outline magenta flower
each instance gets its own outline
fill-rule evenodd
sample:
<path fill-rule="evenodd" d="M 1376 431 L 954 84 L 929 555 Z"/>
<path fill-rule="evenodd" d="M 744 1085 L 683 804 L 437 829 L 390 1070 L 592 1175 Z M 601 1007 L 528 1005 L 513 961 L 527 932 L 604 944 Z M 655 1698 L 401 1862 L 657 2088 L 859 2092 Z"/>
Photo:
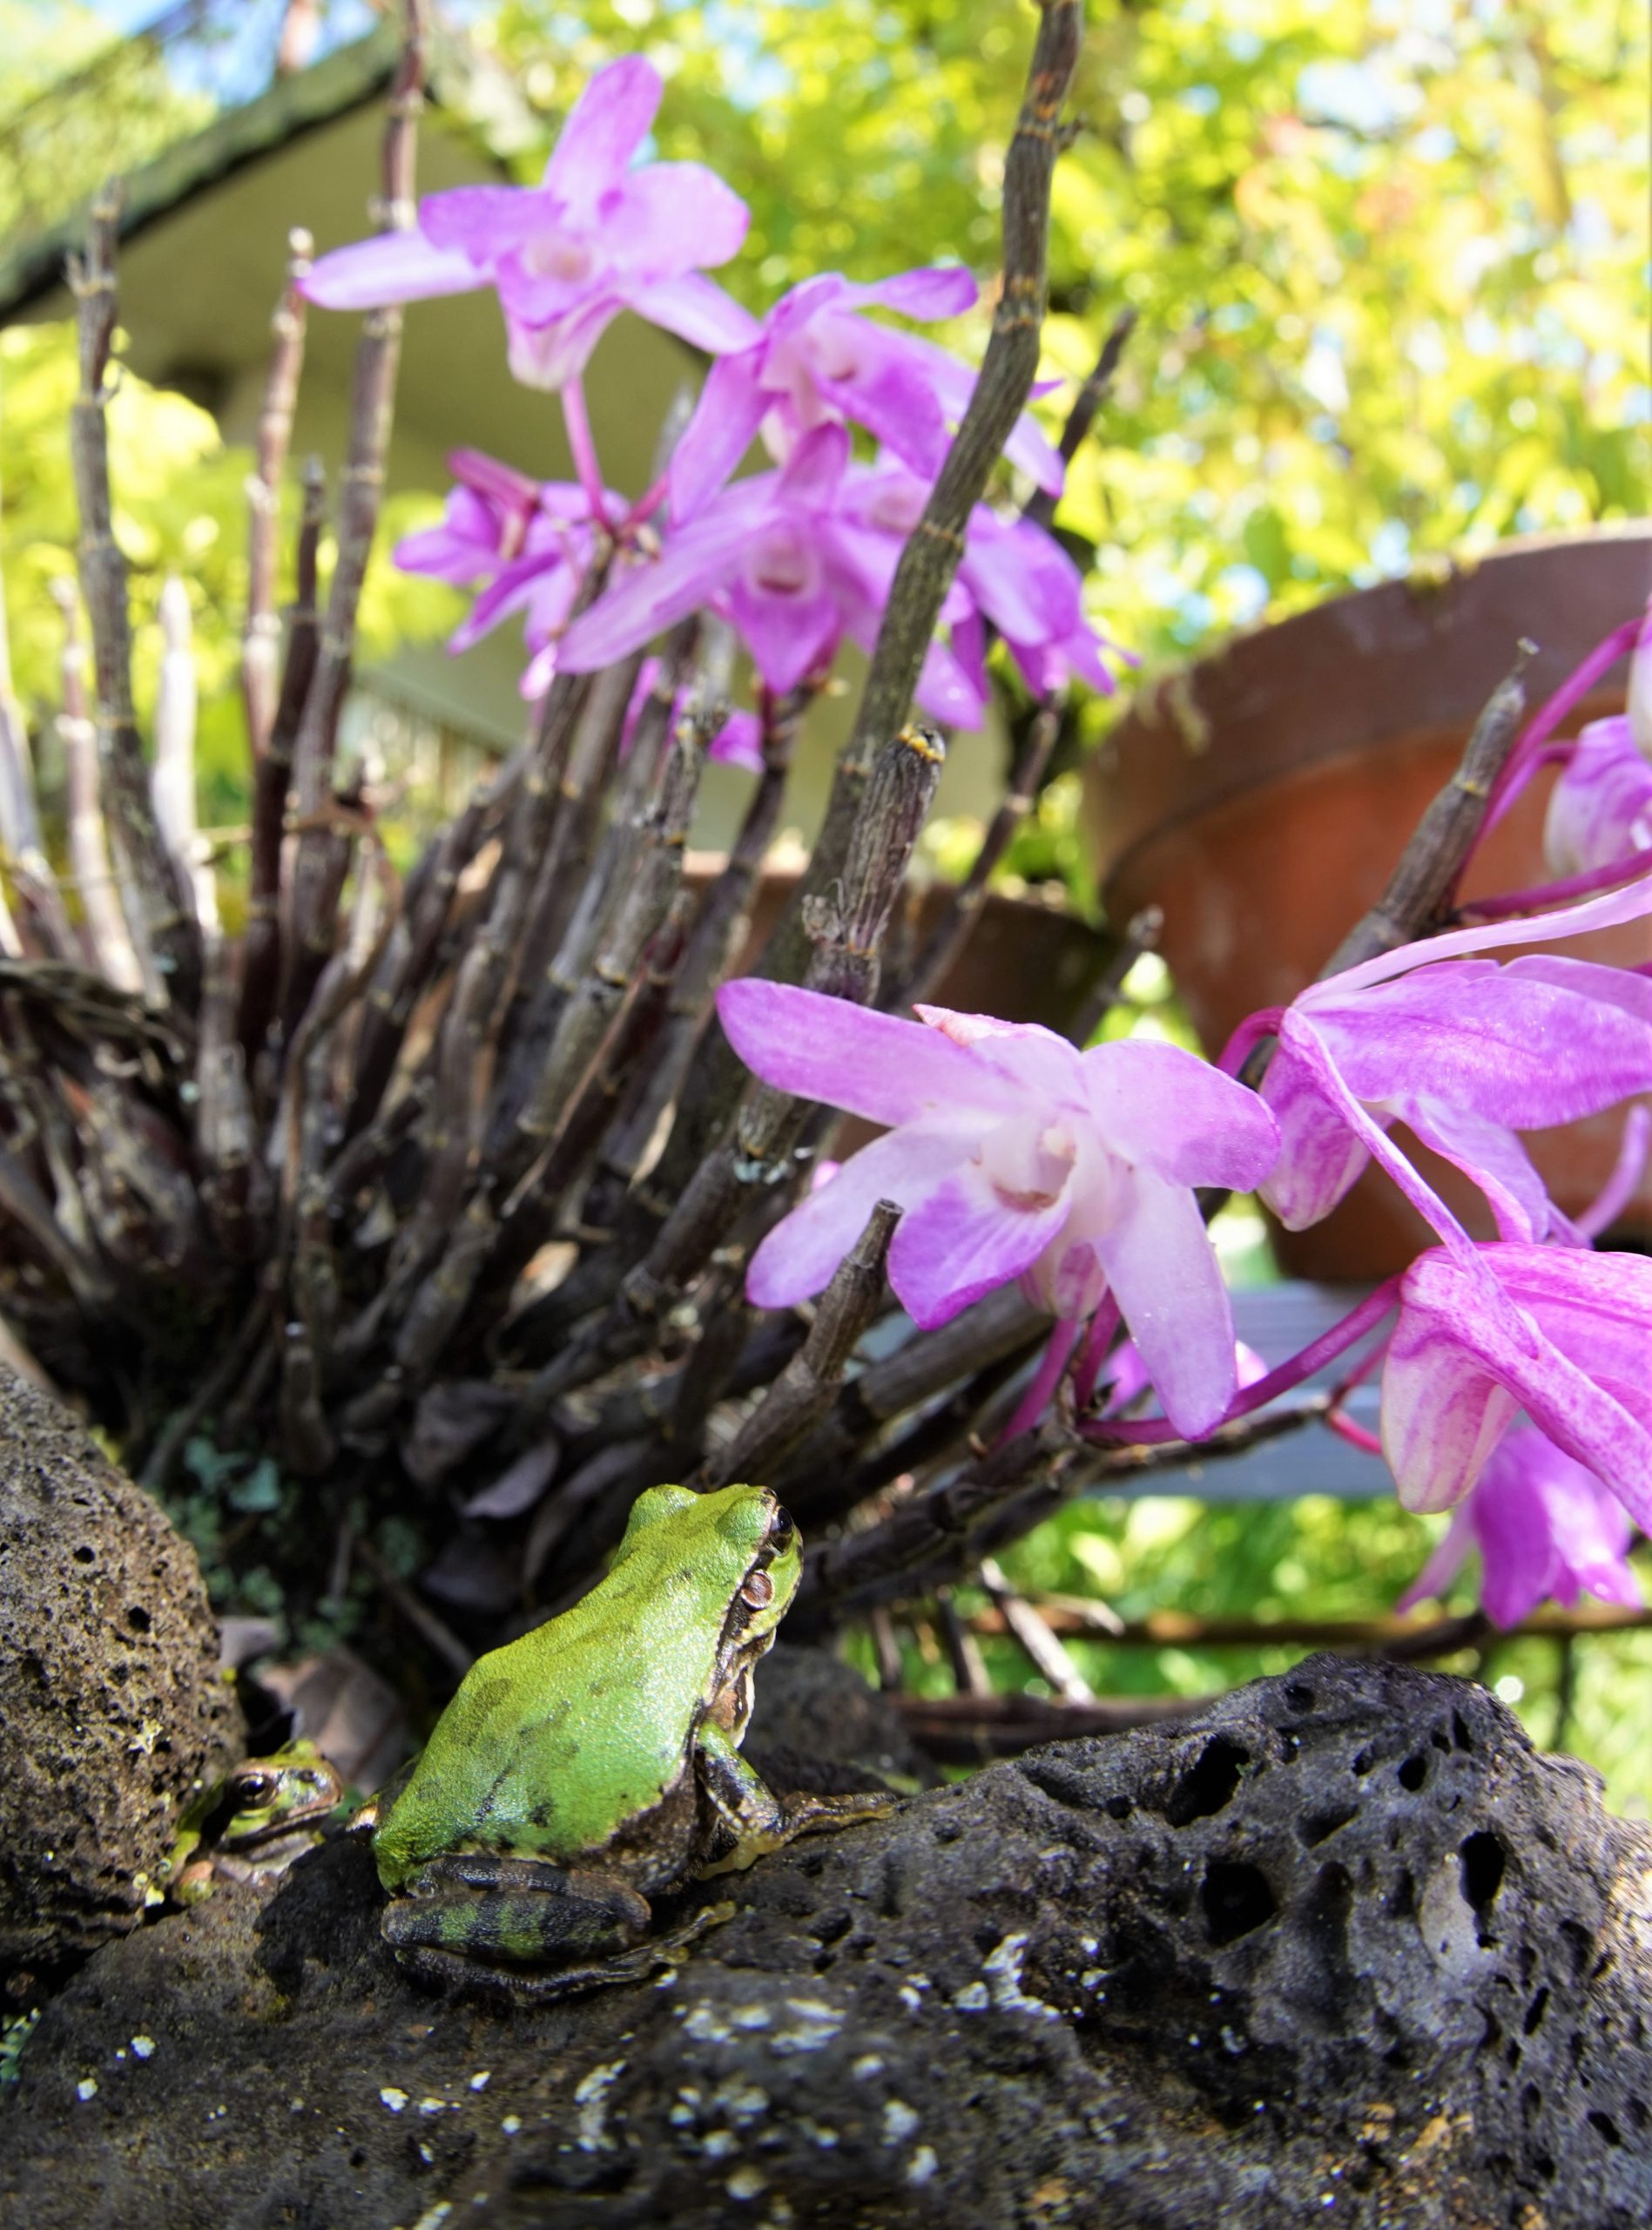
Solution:
<path fill-rule="evenodd" d="M 579 483 L 531 483 L 475 452 L 460 452 L 451 462 L 464 473 L 461 486 L 451 492 L 442 525 L 403 538 L 393 553 L 397 566 L 463 585 L 486 582 L 470 612 L 449 640 L 450 652 L 463 652 L 515 612 L 524 612 L 524 639 L 534 659 L 522 679 L 523 693 L 530 698 L 543 694 L 556 664 L 556 648 L 596 551 L 590 495 Z M 605 490 L 604 503 L 617 505 L 620 500 Z M 508 505 L 500 492 L 509 488 Z M 478 470 L 489 466 L 490 479 Z"/>
<path fill-rule="evenodd" d="M 1582 731 L 1568 757 L 1550 798 L 1544 829 L 1544 853 L 1551 873 L 1562 877 L 1601 868 L 1652 848 L 1652 760 L 1639 751 L 1628 714 L 1593 722 Z M 1635 661 L 1636 667 L 1652 664 L 1643 652 Z"/>
<path fill-rule="evenodd" d="M 745 637 L 764 685 L 779 696 L 827 666 L 845 634 L 871 650 L 898 551 L 873 546 L 846 508 L 850 441 L 843 427 L 827 424 L 803 436 L 783 469 L 734 483 L 669 536 L 658 558 L 640 563 L 578 618 L 563 641 L 560 662 L 570 671 L 597 670 L 639 646 L 695 609 L 711 607 L 725 616 Z M 981 705 L 948 652 L 933 644 L 920 682 L 919 702 L 943 719 L 981 715 Z"/>
<path fill-rule="evenodd" d="M 462 588 L 491 578 L 503 564 L 519 555 L 541 500 L 541 484 L 483 453 L 463 449 L 451 454 L 448 462 L 459 483 L 448 493 L 441 525 L 405 537 L 394 546 L 394 561 L 401 570 L 426 574 Z"/>
<path fill-rule="evenodd" d="M 761 723 L 754 713 L 742 710 L 732 711 L 706 747 L 707 759 L 760 774 L 764 766 Z M 625 713 L 622 729 L 619 754 L 622 761 L 629 755 L 642 709 L 659 675 L 660 661 L 656 657 L 643 660 Z M 688 707 L 688 693 L 680 691 L 671 704 L 670 719 L 673 726 Z"/>
<path fill-rule="evenodd" d="M 1466 1260 L 1444 1248 L 1431 1249 L 1414 1260 L 1399 1283 L 1399 1314 L 1387 1349 L 1381 1390 L 1380 1439 L 1404 1504 L 1419 1511 L 1448 1508 L 1472 1488 L 1520 1409 L 1564 1453 L 1605 1480 L 1643 1531 L 1652 1521 L 1652 1258 L 1568 1248 L 1493 1242 Z M 1487 1308 L 1487 1278 L 1505 1306 Z"/>
<path fill-rule="evenodd" d="M 1418 1578 L 1396 1605 L 1403 1612 L 1429 1596 L 1442 1596 L 1473 1548 L 1479 1548 L 1482 1564 L 1480 1598 L 1487 1616 L 1501 1629 L 1515 1627 L 1545 1598 L 1570 1608 L 1582 1593 L 1633 1608 L 1642 1602 L 1641 1590 L 1626 1558 L 1633 1528 L 1622 1505 L 1594 1472 L 1566 1454 L 1534 1427 L 1516 1427 L 1497 1446 Z"/>
<path fill-rule="evenodd" d="M 1547 941 L 1613 925 L 1652 912 L 1652 880 L 1564 911 L 1449 934 L 1406 946 L 1309 987 L 1281 1015 L 1251 1017 L 1223 1058 L 1231 1067 L 1244 1044 L 1273 1027 L 1279 1040 L 1262 1089 L 1281 1126 L 1281 1157 L 1262 1194 L 1289 1228 L 1302 1228 L 1328 1213 L 1374 1157 L 1450 1246 L 1473 1253 L 1458 1220 L 1386 1135 L 1389 1123 L 1402 1119 L 1421 1140 L 1464 1171 L 1486 1194 L 1506 1239 L 1571 1238 L 1515 1133 L 1593 1115 L 1652 1085 L 1652 981 L 1633 971 L 1544 955 L 1527 955 L 1506 964 L 1456 957 L 1476 948 Z"/>
<path fill-rule="evenodd" d="M 674 452 L 670 476 L 673 517 L 684 521 L 727 478 L 760 429 L 773 456 L 784 462 L 804 435 L 820 424 L 853 421 L 927 480 L 938 474 L 947 447 L 949 426 L 973 387 L 974 375 L 933 345 L 871 322 L 859 313 L 876 306 L 924 321 L 959 315 L 975 303 L 976 281 L 961 267 L 914 270 L 870 286 L 856 286 L 836 274 L 821 274 L 792 289 L 769 311 L 751 345 L 725 353 L 711 368 L 693 417 Z M 1060 493 L 1062 461 L 1029 416 L 1023 415 L 1007 452 L 1051 493 Z"/>
<path fill-rule="evenodd" d="M 1104 654 L 1123 655 L 1083 618 L 1081 574 L 1065 551 L 1045 529 L 1027 519 L 1003 520 L 988 505 L 978 503 L 972 511 L 964 553 L 941 613 L 958 669 L 969 696 L 983 709 L 990 692 L 986 668 L 986 620 L 1001 634 L 1037 696 L 1051 695 L 1075 676 L 1105 694 L 1115 686 Z M 867 563 L 887 565 L 891 580 L 897 551 L 920 519 L 929 490 L 899 465 L 882 463 L 873 468 L 854 468 L 846 510 L 868 530 Z M 958 726 L 979 725 L 979 709 L 972 716 L 953 715 Z M 880 537 L 882 557 L 873 554 Z"/>
<path fill-rule="evenodd" d="M 888 1260 L 892 1287 L 918 1325 L 941 1325 L 988 1290 L 1017 1279 L 1037 1303 L 1066 1321 L 1088 1315 L 1109 1292 L 1123 1314 L 1168 1415 L 1189 1436 L 1209 1430 L 1236 1393 L 1234 1338 L 1229 1297 L 1193 1192 L 1200 1185 L 1252 1188 L 1270 1167 L 1278 1145 L 1273 1120 L 1255 1097 L 1183 1050 L 1137 1040 L 1109 1044 L 1084 1052 L 1045 1030 L 921 1006 L 915 1024 L 791 986 L 744 978 L 718 993 L 718 1010 L 736 1051 L 767 1083 L 892 1127 L 799 1204 L 763 1241 L 749 1267 L 747 1294 L 760 1306 L 789 1306 L 822 1290 L 880 1198 L 903 1208 Z"/>
<path fill-rule="evenodd" d="M 624 307 L 711 352 L 745 346 L 756 330 L 753 321 L 699 272 L 726 261 L 741 247 L 750 219 L 745 205 L 715 173 L 691 162 L 630 166 L 658 107 L 662 84 L 652 64 L 638 56 L 615 61 L 592 78 L 570 113 L 538 188 L 478 185 L 425 197 L 415 229 L 385 233 L 321 256 L 302 284 L 309 299 L 327 308 L 366 308 L 494 285 L 506 315 L 511 369 L 525 383 L 556 389 L 580 375 L 603 330 Z"/>

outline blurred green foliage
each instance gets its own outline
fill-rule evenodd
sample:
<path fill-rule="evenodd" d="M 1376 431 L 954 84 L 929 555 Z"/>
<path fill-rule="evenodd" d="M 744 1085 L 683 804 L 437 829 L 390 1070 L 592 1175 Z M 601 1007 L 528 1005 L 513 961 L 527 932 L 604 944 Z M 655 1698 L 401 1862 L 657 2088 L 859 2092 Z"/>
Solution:
<path fill-rule="evenodd" d="M 1646 11 L 1633 0 L 1578 0 L 1564 10 L 1485 0 L 1092 0 L 1075 105 L 1089 126 L 1057 169 L 1045 372 L 1082 377 L 1116 313 L 1129 305 L 1141 321 L 1101 430 L 1072 473 L 1062 525 L 1096 549 L 1095 614 L 1123 642 L 1152 656 L 1181 656 L 1217 632 L 1520 532 L 1574 527 L 1643 510 L 1648 489 Z M 603 57 L 640 48 L 667 76 L 658 152 L 713 163 L 753 208 L 746 251 L 720 278 L 754 305 L 821 267 L 868 280 L 937 255 L 993 268 L 1004 149 L 1034 30 L 1034 10 L 989 0 L 834 0 L 737 9 L 674 0 L 506 0 L 483 25 L 539 102 L 559 113 Z M 979 345 L 983 318 L 949 337 Z"/>
<path fill-rule="evenodd" d="M 1194 1622 L 1227 1618 L 1364 1620 L 1387 1616 L 1446 1523 L 1413 1517 L 1393 1501 L 1350 1504 L 1318 1495 L 1278 1504 L 1206 1504 L 1187 1497 L 1078 1499 L 1001 1559 L 1012 1585 L 1030 1594 L 1096 1597 L 1129 1623 L 1166 1610 Z M 1442 1668 L 1480 1679 L 1513 1707 L 1539 1745 L 1566 1747 L 1602 1772 L 1615 1810 L 1652 1818 L 1652 1749 L 1647 1742 L 1645 1700 L 1652 1673 L 1652 1632 L 1583 1637 L 1569 1645 L 1547 1636 L 1501 1641 L 1442 1660 Z M 1193 1639 L 1153 1647 L 1067 1639 L 1075 1664 L 1098 1695 L 1210 1695 L 1255 1677 L 1285 1672 L 1310 1652 L 1305 1644 L 1213 1647 Z M 907 1683 L 919 1693 L 950 1693 L 951 1669 L 920 1612 L 902 1640 Z M 980 1644 L 995 1690 L 1049 1691 L 1012 1639 L 985 1635 Z M 1473 1564 L 1453 1586 L 1446 1611 L 1467 1613 L 1477 1605 Z M 966 1615 L 986 1605 L 985 1595 L 959 1589 L 956 1606 Z M 1643 1584 L 1652 1577 L 1652 1552 L 1643 1544 L 1635 1559 Z M 870 1673 L 871 1650 L 861 1647 L 856 1659 Z"/>

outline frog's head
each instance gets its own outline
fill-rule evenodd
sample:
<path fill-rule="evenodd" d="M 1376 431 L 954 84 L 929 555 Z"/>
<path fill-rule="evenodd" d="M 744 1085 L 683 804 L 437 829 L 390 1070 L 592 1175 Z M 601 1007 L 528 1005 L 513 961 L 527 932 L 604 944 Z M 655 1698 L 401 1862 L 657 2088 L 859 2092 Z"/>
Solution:
<path fill-rule="evenodd" d="M 340 1803 L 343 1792 L 340 1776 L 329 1761 L 308 1741 L 300 1741 L 277 1755 L 245 1760 L 230 1774 L 220 1801 L 220 1810 L 227 1807 L 227 1818 L 214 1840 L 223 1848 L 242 1849 L 260 1844 L 324 1815 Z"/>
<path fill-rule="evenodd" d="M 765 1652 L 795 1593 L 801 1574 L 801 1545 L 796 1526 L 767 1487 L 741 1483 L 702 1495 L 680 1486 L 662 1486 L 644 1491 L 634 1505 L 617 1562 L 644 1558 L 658 1564 L 660 1584 L 680 1585 L 691 1574 L 709 1619 L 715 1618 L 723 1629 L 724 1652 L 746 1662 Z"/>

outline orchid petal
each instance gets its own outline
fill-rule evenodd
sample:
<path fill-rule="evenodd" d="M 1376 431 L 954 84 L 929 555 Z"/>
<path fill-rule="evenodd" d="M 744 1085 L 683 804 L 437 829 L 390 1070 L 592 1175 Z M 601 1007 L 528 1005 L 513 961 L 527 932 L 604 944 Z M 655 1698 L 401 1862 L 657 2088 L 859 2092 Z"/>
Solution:
<path fill-rule="evenodd" d="M 1514 1132 L 1467 1108 L 1447 1105 L 1435 1100 L 1400 1098 L 1390 1103 L 1393 1113 L 1407 1125 L 1419 1140 L 1467 1175 L 1486 1196 L 1496 1219 L 1500 1237 L 1507 1240 L 1541 1241 L 1550 1234 L 1554 1213 L 1542 1179 Z"/>
<path fill-rule="evenodd" d="M 1482 1556 L 1481 1603 L 1492 1622 L 1505 1632 L 1519 1624 L 1548 1595 L 1557 1561 L 1543 1495 L 1535 1482 L 1508 1462 L 1509 1450 L 1517 1436 L 1508 1435 L 1482 1474 L 1467 1508 L 1478 1537 Z M 1501 1476 L 1494 1482 L 1493 1467 L 1501 1465 Z"/>
<path fill-rule="evenodd" d="M 1076 567 L 1052 538 L 1032 521 L 1020 520 L 1006 526 L 984 506 L 975 506 L 961 571 L 978 603 L 1008 639 L 1027 645 L 1041 645 L 1066 636 L 1079 625 L 1082 617 L 1081 588 Z"/>
<path fill-rule="evenodd" d="M 1565 876 L 1603 868 L 1652 846 L 1652 768 L 1638 750 L 1628 716 L 1618 716 L 1590 724 L 1583 731 L 1551 794 L 1542 837 L 1546 861 L 1554 875 Z"/>
<path fill-rule="evenodd" d="M 512 375 L 524 385 L 554 392 L 582 375 L 602 334 L 625 305 L 617 294 L 599 294 L 583 301 L 578 307 L 547 325 L 534 325 L 507 314 L 508 363 Z"/>
<path fill-rule="evenodd" d="M 530 241 L 564 235 L 566 224 L 555 198 L 538 190 L 503 185 L 475 185 L 451 189 L 427 196 L 419 206 L 419 229 L 437 250 L 464 254 L 475 267 L 484 270 Z"/>
<path fill-rule="evenodd" d="M 680 526 L 730 477 L 756 436 L 768 402 L 756 378 L 758 352 L 747 348 L 717 358 L 711 366 L 694 412 L 673 452 L 669 467 L 672 517 Z"/>
<path fill-rule="evenodd" d="M 1652 1260 L 1573 1250 L 1497 1243 L 1481 1249 L 1482 1263 L 1467 1265 L 1439 1248 L 1417 1258 L 1402 1281 L 1400 1310 L 1384 1370 L 1381 1437 L 1404 1502 L 1415 1510 L 1445 1507 L 1471 1486 L 1518 1406 L 1562 1450 L 1607 1479 L 1643 1529 L 1652 1518 L 1652 1389 L 1645 1367 L 1652 1335 Z M 1511 1335 L 1505 1318 L 1483 1306 L 1486 1271 L 1539 1335 L 1534 1342 Z"/>
<path fill-rule="evenodd" d="M 813 376 L 818 391 L 843 415 L 865 427 L 883 444 L 926 477 L 938 472 L 948 445 L 945 416 L 907 335 L 882 329 L 840 313 L 818 321 L 810 339 L 815 343 Z M 824 354 L 836 368 L 827 371 L 817 359 Z"/>
<path fill-rule="evenodd" d="M 639 315 L 695 347 L 715 355 L 750 346 L 756 328 L 748 313 L 714 282 L 693 271 L 677 275 L 628 283 L 624 291 L 630 305 Z"/>
<path fill-rule="evenodd" d="M 766 592 L 739 578 L 727 590 L 729 614 L 751 648 L 754 665 L 765 686 L 777 697 L 790 693 L 810 674 L 828 667 L 842 636 L 843 624 L 839 603 L 824 585 L 797 592 Z"/>
<path fill-rule="evenodd" d="M 651 126 L 663 93 L 658 71 L 645 57 L 635 55 L 620 57 L 597 72 L 587 83 L 564 121 L 544 173 L 544 185 L 572 209 L 590 213 L 603 194 L 624 178 L 633 155 Z"/>
<path fill-rule="evenodd" d="M 916 1125 L 888 1133 L 852 1156 L 829 1181 L 811 1193 L 766 1236 L 751 1260 L 746 1280 L 747 1297 L 759 1307 L 790 1307 L 823 1290 L 842 1258 L 857 1241 L 879 1200 L 888 1198 L 904 1209 L 926 1198 L 946 1176 L 951 1166 L 971 1152 L 973 1132 L 930 1129 Z"/>
<path fill-rule="evenodd" d="M 890 1285 L 919 1328 L 928 1330 L 944 1323 L 990 1289 L 1011 1281 L 1029 1267 L 1065 1222 L 1070 1207 L 1072 1165 L 1043 1151 L 1034 1118 L 1015 1117 L 982 1142 L 981 1158 L 966 1160 L 903 1219 L 889 1250 Z"/>
<path fill-rule="evenodd" d="M 1518 968 L 1459 964 L 1427 968 L 1338 1004 L 1303 998 L 1295 1011 L 1307 1013 L 1347 1088 L 1359 1101 L 1385 1103 L 1402 1094 L 1469 1110 L 1514 1129 L 1545 1128 L 1600 1112 L 1652 1084 L 1652 1019 L 1643 1021 L 1621 1005 L 1588 997 Z"/>
<path fill-rule="evenodd" d="M 1620 1008 L 1646 1024 L 1652 1024 L 1652 977 L 1630 968 L 1589 962 L 1554 953 L 1523 954 L 1503 964 L 1504 975 L 1516 979 L 1542 981 L 1587 1000 Z"/>
<path fill-rule="evenodd" d="M 611 213 L 604 209 L 600 235 L 605 252 L 640 277 L 669 279 L 683 272 L 720 266 L 738 252 L 750 226 L 750 210 L 739 196 L 714 172 L 696 162 L 653 163 L 627 178 Z M 757 328 L 748 316 L 749 336 L 755 339 Z"/>
<path fill-rule="evenodd" d="M 1276 1166 L 1259 1188 L 1260 1197 L 1288 1231 L 1304 1230 L 1326 1217 L 1349 1191 L 1369 1161 L 1368 1149 L 1341 1113 L 1329 1103 L 1312 1074 L 1291 1045 L 1281 1043 L 1270 1061 L 1261 1086 L 1261 1098 L 1273 1113 L 1279 1126 L 1280 1147 Z"/>
<path fill-rule="evenodd" d="M 396 231 L 342 247 L 320 258 L 300 281 L 300 291 L 316 306 L 334 309 L 367 309 L 471 290 L 486 283 L 487 274 L 464 254 L 441 250 L 418 231 Z"/>
<path fill-rule="evenodd" d="M 1191 1190 L 1144 1166 L 1115 1172 L 1113 1218 L 1096 1240 L 1111 1288 L 1167 1416 L 1179 1434 L 1190 1438 L 1207 1433 L 1220 1421 L 1237 1391 L 1237 1374 L 1231 1304 L 1208 1232 Z"/>
<path fill-rule="evenodd" d="M 1181 1047 L 1135 1038 L 1093 1047 L 1082 1057 L 1088 1101 L 1102 1135 L 1114 1150 L 1182 1186 L 1218 1185 L 1249 1192 L 1265 1179 L 1278 1152 L 1279 1135 L 1273 1116 L 1255 1093 Z"/>
<path fill-rule="evenodd" d="M 809 506 L 826 506 L 836 494 L 850 456 L 850 436 L 841 425 L 826 423 L 810 430 L 796 445 L 781 472 L 779 490 L 786 500 Z"/>
<path fill-rule="evenodd" d="M 754 713 L 741 709 L 732 713 L 707 747 L 710 760 L 760 775 L 765 770 L 761 723 Z"/>
<path fill-rule="evenodd" d="M 563 644 L 563 665 L 570 672 L 597 670 L 642 646 L 653 634 L 702 606 L 738 565 L 763 514 L 770 490 L 754 482 L 739 483 L 669 538 L 659 558 L 643 564 L 612 586 L 572 624 Z"/>
<path fill-rule="evenodd" d="M 805 989 L 746 976 L 725 984 L 717 995 L 718 1013 L 736 1053 L 765 1082 L 804 1098 L 819 1099 L 879 1124 L 954 1120 L 980 1128 L 1025 1105 L 1024 1089 L 981 1063 L 940 1031 Z"/>
<path fill-rule="evenodd" d="M 1030 413 L 1022 414 L 1003 448 L 1003 456 L 1047 494 L 1059 497 L 1064 485 L 1065 466 L 1061 456 L 1043 434 Z M 939 345 L 912 335 L 910 345 L 923 351 L 932 387 L 951 421 L 957 423 L 966 413 L 979 375 Z"/>
<path fill-rule="evenodd" d="M 915 269 L 866 286 L 848 288 L 849 298 L 893 310 L 920 322 L 931 322 L 962 314 L 974 306 L 980 291 L 974 275 L 960 264 Z"/>
<path fill-rule="evenodd" d="M 1331 1109 L 1340 1114 L 1358 1139 L 1436 1232 L 1459 1256 L 1472 1265 L 1478 1259 L 1475 1245 L 1452 1211 L 1387 1138 L 1382 1126 L 1347 1087 L 1334 1061 L 1298 1006 L 1285 1010 L 1279 1026 L 1279 1041 L 1298 1055 L 1305 1071 Z"/>
<path fill-rule="evenodd" d="M 1574 905 L 1507 922 L 1480 925 L 1406 944 L 1322 980 L 1300 994 L 1295 1004 L 1299 1010 L 1317 1010 L 1321 1004 L 1337 1004 L 1345 994 L 1403 975 L 1433 962 L 1521 944 L 1546 943 L 1623 925 L 1652 914 L 1652 874 L 1627 887 Z"/>
<path fill-rule="evenodd" d="M 1399 1598 L 1394 1608 L 1405 1614 L 1427 1598 L 1442 1598 L 1474 1545 L 1474 1531 L 1468 1504 L 1465 1502 L 1454 1510 L 1446 1531 L 1429 1556 L 1416 1580 Z"/>

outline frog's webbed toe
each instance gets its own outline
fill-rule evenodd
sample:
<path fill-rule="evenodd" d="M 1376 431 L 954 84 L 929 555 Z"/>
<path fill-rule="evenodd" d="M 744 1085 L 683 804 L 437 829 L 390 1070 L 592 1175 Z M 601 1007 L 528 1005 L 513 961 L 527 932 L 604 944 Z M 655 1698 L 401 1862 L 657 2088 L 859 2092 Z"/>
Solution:
<path fill-rule="evenodd" d="M 805 1835 L 833 1831 L 859 1821 L 886 1816 L 900 1801 L 893 1794 L 788 1793 L 783 1795 L 772 1791 L 732 1745 L 703 1731 L 696 1764 L 699 1784 L 712 1819 L 703 1857 L 695 1872 L 701 1878 L 748 1868 L 759 1858 Z"/>

